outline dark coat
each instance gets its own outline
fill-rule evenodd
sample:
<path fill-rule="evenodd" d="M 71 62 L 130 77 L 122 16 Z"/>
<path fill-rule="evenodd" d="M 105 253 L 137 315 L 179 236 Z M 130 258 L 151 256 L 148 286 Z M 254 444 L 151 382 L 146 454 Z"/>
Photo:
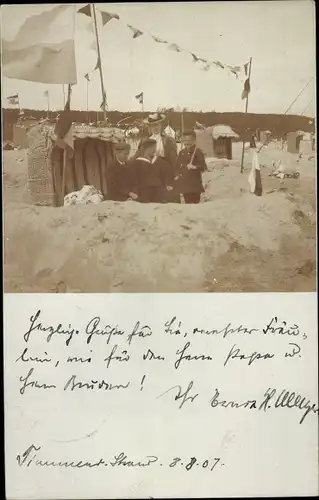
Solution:
<path fill-rule="evenodd" d="M 122 164 L 116 160 L 107 167 L 106 179 L 107 181 L 107 199 L 115 201 L 125 201 L 128 199 L 129 195 L 133 188 L 133 180 L 130 168 L 128 164 Z"/>
<path fill-rule="evenodd" d="M 191 161 L 195 146 L 190 149 L 185 148 L 181 150 L 178 156 L 176 164 L 176 173 L 178 177 L 177 183 L 177 187 L 180 193 L 200 193 L 204 192 L 202 180 L 202 172 L 207 170 L 207 166 L 203 152 L 197 148 L 193 159 L 192 164 L 198 168 L 195 170 L 188 170 L 187 166 Z"/>
<path fill-rule="evenodd" d="M 154 164 L 147 161 L 137 158 L 130 163 L 131 172 L 135 189 L 139 190 L 146 187 L 165 187 L 165 175 L 163 167 L 163 162 L 157 160 Z"/>

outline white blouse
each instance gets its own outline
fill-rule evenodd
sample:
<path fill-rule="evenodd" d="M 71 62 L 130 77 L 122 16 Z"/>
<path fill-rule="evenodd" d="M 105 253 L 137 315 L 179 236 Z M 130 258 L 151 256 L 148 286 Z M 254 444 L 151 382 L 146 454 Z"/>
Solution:
<path fill-rule="evenodd" d="M 150 138 L 156 140 L 157 145 L 156 152 L 156 156 L 159 157 L 164 157 L 164 149 L 162 136 L 159 134 L 155 135 L 155 134 L 150 137 Z"/>

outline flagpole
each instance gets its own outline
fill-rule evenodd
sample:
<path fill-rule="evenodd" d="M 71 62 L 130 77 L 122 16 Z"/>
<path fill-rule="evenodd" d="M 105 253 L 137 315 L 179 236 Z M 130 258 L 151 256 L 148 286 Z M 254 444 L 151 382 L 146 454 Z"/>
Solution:
<path fill-rule="evenodd" d="M 66 148 L 64 148 L 63 153 L 63 162 L 62 181 L 61 201 L 61 206 L 64 206 L 65 189 L 66 181 L 66 171 L 67 161 L 68 157 Z M 69 111 L 71 107 L 71 98 L 72 88 L 70 84 L 68 86 L 68 97 L 67 97 L 69 105 Z"/>
<path fill-rule="evenodd" d="M 65 107 L 65 103 L 66 105 L 65 98 L 65 89 L 64 84 L 62 84 L 63 98 L 63 110 Z"/>
<path fill-rule="evenodd" d="M 244 155 L 245 144 L 245 140 L 243 140 L 242 151 L 241 162 L 241 166 L 240 173 L 243 173 Z M 249 64 L 249 68 L 248 79 L 250 85 L 251 70 L 252 62 L 252 58 L 250 58 Z M 246 98 L 245 110 L 245 114 L 247 114 L 248 109 L 249 93 L 251 92 L 248 92 Z"/>
<path fill-rule="evenodd" d="M 86 88 L 87 92 L 86 98 L 87 104 L 86 102 L 87 106 L 87 120 L 89 124 L 89 80 L 87 79 L 86 78 L 87 82 L 87 90 Z"/>
<path fill-rule="evenodd" d="M 49 91 L 47 91 L 47 119 L 49 119 L 50 115 L 50 102 L 49 95 Z"/>
<path fill-rule="evenodd" d="M 91 15 L 93 20 L 94 27 L 96 38 L 96 42 L 97 50 L 99 65 L 99 69 L 101 85 L 102 97 L 102 102 L 104 118 L 104 119 L 105 124 L 107 119 L 106 116 L 106 108 L 105 110 L 106 102 L 106 96 L 103 77 L 102 64 L 98 34 L 97 22 L 96 15 L 95 4 L 90 4 L 91 11 Z"/>
<path fill-rule="evenodd" d="M 181 114 L 181 135 L 183 135 L 184 131 L 184 110 L 182 107 Z"/>

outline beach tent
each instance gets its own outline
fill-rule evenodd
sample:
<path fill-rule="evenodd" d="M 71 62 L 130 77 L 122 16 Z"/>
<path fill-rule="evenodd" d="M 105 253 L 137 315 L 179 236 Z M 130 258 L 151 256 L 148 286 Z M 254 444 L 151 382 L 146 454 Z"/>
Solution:
<path fill-rule="evenodd" d="M 232 159 L 232 143 L 233 139 L 240 137 L 232 130 L 230 126 L 226 125 L 215 125 L 215 126 L 203 128 L 199 128 L 195 129 L 196 137 L 196 144 L 203 152 L 207 157 L 221 158 Z"/>
<path fill-rule="evenodd" d="M 107 195 L 106 174 L 107 167 L 114 158 L 113 144 L 124 139 L 122 130 L 115 128 L 98 128 L 87 125 L 73 125 L 74 153 L 72 157 L 68 157 L 65 170 L 65 190 L 64 195 L 80 190 L 84 185 L 92 185 L 105 196 Z M 42 122 L 30 129 L 28 136 L 29 147 L 28 162 L 28 182 L 32 200 L 35 205 L 52 206 L 59 206 L 63 205 L 62 183 L 64 150 L 55 145 L 54 125 Z"/>
<path fill-rule="evenodd" d="M 299 153 L 300 147 L 300 143 L 302 139 L 303 135 L 302 135 L 299 130 L 294 132 L 289 132 L 287 135 L 287 151 L 290 153 Z"/>

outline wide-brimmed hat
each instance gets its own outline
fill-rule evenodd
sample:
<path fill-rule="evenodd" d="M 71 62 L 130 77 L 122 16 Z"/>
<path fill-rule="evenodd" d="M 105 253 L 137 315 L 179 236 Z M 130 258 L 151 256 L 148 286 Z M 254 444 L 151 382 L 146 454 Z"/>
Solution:
<path fill-rule="evenodd" d="M 147 118 L 143 120 L 143 122 L 149 125 L 162 123 L 165 119 L 165 115 L 161 113 L 157 113 L 157 112 L 153 114 L 150 114 Z"/>

